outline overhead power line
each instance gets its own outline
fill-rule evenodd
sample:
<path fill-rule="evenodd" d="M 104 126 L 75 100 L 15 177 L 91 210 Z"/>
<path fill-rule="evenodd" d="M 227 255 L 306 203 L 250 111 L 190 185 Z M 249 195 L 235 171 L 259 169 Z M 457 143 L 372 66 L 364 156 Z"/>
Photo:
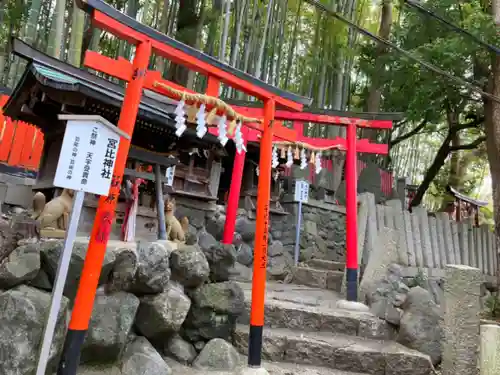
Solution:
<path fill-rule="evenodd" d="M 380 37 L 361 27 L 355 23 L 331 9 L 317 0 L 304 0 L 318 9 L 348 25 L 360 33 L 377 42 L 397 51 L 405 56 L 409 59 L 415 62 L 429 70 L 446 77 L 457 84 L 465 86 L 469 88 L 473 91 L 498 103 L 500 103 L 500 98 L 484 91 L 477 84 L 455 76 L 439 68 L 434 65 L 423 60 L 411 53 L 387 40 Z"/>
<path fill-rule="evenodd" d="M 418 3 L 412 0 L 403 0 L 407 5 L 414 8 L 420 12 L 424 14 L 434 18 L 445 24 L 450 28 L 457 32 L 462 34 L 473 40 L 477 43 L 486 48 L 493 53 L 500 54 L 500 48 L 485 42 L 478 37 L 466 30 L 456 25 L 451 22 L 440 16 L 434 12 L 422 6 Z"/>

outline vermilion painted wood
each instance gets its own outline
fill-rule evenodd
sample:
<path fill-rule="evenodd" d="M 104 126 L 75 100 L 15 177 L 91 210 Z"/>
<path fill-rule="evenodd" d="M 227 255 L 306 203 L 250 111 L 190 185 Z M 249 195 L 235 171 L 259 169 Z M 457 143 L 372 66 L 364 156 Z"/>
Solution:
<path fill-rule="evenodd" d="M 326 115 L 303 112 L 295 112 L 283 110 L 277 110 L 275 120 L 291 121 L 312 122 L 312 123 L 326 125 L 347 126 L 348 124 L 353 123 L 358 127 L 382 129 L 391 129 L 393 124 L 391 120 L 369 120 L 351 117 Z M 238 111 L 244 108 L 247 114 L 252 117 L 261 118 L 263 114 L 262 108 L 248 107 L 232 106 Z"/>
<path fill-rule="evenodd" d="M 31 156 L 26 166 L 29 169 L 34 170 L 38 170 L 39 168 L 43 150 L 44 142 L 44 136 L 43 134 L 38 128 L 35 134 L 35 141 L 33 146 L 33 150 L 31 154 Z"/>
<path fill-rule="evenodd" d="M 38 170 L 41 157 L 43 152 L 44 138 L 43 133 L 34 126 L 24 122 L 13 121 L 8 117 L 3 115 L 2 107 L 8 101 L 9 97 L 5 95 L 0 95 L 0 162 L 7 162 L 9 165 L 17 167 L 24 167 L 31 170 Z"/>
<path fill-rule="evenodd" d="M 29 163 L 32 156 L 34 143 L 36 134 L 36 128 L 29 124 L 22 122 L 26 128 L 25 136 L 24 138 L 25 140 L 22 145 L 22 150 L 20 155 L 20 159 L 18 165 L 26 167 Z"/>
<path fill-rule="evenodd" d="M 84 65 L 94 70 L 102 72 L 106 74 L 125 81 L 129 81 L 133 73 L 131 63 L 127 60 L 122 58 L 114 59 L 101 55 L 94 51 L 87 51 L 85 55 Z M 175 89 L 189 93 L 197 93 L 192 90 L 183 87 L 168 80 L 164 79 L 159 71 L 148 70 L 146 73 L 145 87 L 155 92 L 178 100 L 181 97 L 174 97 L 171 93 L 159 86 L 155 86 L 155 82 L 161 82 Z M 282 140 L 295 143 L 296 137 L 294 130 L 283 127 L 280 123 L 273 126 L 275 136 Z M 257 134 L 262 133 L 261 124 L 248 124 L 252 129 L 253 134 L 250 138 L 258 142 Z M 239 107 L 238 111 L 242 114 L 251 115 L 250 111 L 246 111 L 247 107 Z M 209 131 L 212 134 L 217 135 L 217 128 L 210 128 Z M 211 81 L 217 82 L 216 78 L 209 76 L 209 85 Z M 207 106 L 207 112 L 212 108 Z"/>
<path fill-rule="evenodd" d="M 17 166 L 21 164 L 21 156 L 23 148 L 25 143 L 32 140 L 26 139 L 26 134 L 28 129 L 28 125 L 23 122 L 17 122 L 15 126 L 15 131 L 14 138 L 15 142 L 12 142 L 12 144 L 9 156 L 7 163 L 12 166 Z"/>
<path fill-rule="evenodd" d="M 13 141 L 13 137 L 15 132 L 15 126 L 10 118 L 2 115 L 4 126 L 0 138 L 0 162 L 6 162 L 8 161 Z"/>
<path fill-rule="evenodd" d="M 272 98 L 280 105 L 290 109 L 299 111 L 303 108 L 302 104 L 274 95 L 266 90 L 209 64 L 194 57 L 184 52 L 159 42 L 155 40 L 151 40 L 152 46 L 156 54 L 163 56 L 171 61 L 208 76 L 212 76 L 236 89 L 263 100 Z M 93 15 L 93 21 L 96 26 L 113 34 L 133 44 L 137 44 L 147 39 L 146 36 L 115 20 L 99 11 L 94 10 Z"/>

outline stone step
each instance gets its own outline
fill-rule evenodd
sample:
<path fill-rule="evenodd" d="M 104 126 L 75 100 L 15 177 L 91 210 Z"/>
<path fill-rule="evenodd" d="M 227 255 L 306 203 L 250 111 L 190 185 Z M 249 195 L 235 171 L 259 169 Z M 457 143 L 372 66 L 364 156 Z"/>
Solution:
<path fill-rule="evenodd" d="M 358 372 L 376 375 L 429 375 L 433 374 L 433 367 L 428 356 L 391 341 L 380 341 L 351 336 L 335 335 L 328 333 L 301 333 L 296 330 L 272 328 L 265 328 L 263 334 L 262 359 L 277 362 L 288 362 L 325 367 L 342 371 Z M 248 343 L 249 329 L 247 325 L 238 325 L 233 336 L 233 343 L 238 350 L 245 355 L 248 351 Z"/>
<path fill-rule="evenodd" d="M 262 361 L 262 367 L 268 371 L 269 375 L 368 375 L 366 374 L 349 372 L 326 368 L 300 364 L 283 362 L 272 362 Z M 165 358 L 166 361 L 172 369 L 172 373 L 176 375 L 231 375 L 240 374 L 243 369 L 248 367 L 247 364 L 247 358 L 242 355 L 242 363 L 237 369 L 229 371 L 211 370 L 201 370 L 179 364 L 173 361 L 169 358 Z"/>
<path fill-rule="evenodd" d="M 344 272 L 345 268 L 345 263 L 319 259 L 312 259 L 306 262 L 305 262 L 309 267 L 319 269 L 334 271 L 340 271 Z"/>
<path fill-rule="evenodd" d="M 261 366 L 268 371 L 269 375 L 368 375 L 366 374 L 348 372 L 321 367 L 291 363 L 281 362 L 271 362 L 263 361 Z M 240 374 L 242 370 L 248 367 L 246 357 L 242 355 L 240 364 L 235 370 L 227 370 L 197 369 L 180 363 L 168 357 L 163 358 L 172 370 L 172 374 L 179 375 L 231 375 Z M 106 364 L 104 365 L 80 365 L 77 371 L 77 375 L 123 375 L 118 364 Z"/>
<path fill-rule="evenodd" d="M 265 304 L 265 326 L 271 328 L 284 328 L 308 332 L 324 332 L 378 339 L 389 339 L 394 337 L 394 330 L 386 321 L 379 318 L 369 312 L 361 312 L 341 309 L 334 307 L 319 305 L 305 305 L 291 301 L 273 300 L 268 300 Z M 238 320 L 239 323 L 247 325 L 250 323 L 250 311 L 251 301 L 247 299 L 245 302 L 246 309 Z"/>
<path fill-rule="evenodd" d="M 313 287 L 317 287 L 323 289 L 333 290 L 339 292 L 341 291 L 343 276 L 344 278 L 344 272 L 338 271 L 334 271 L 314 268 L 303 266 L 299 266 L 294 268 L 293 283 Z"/>

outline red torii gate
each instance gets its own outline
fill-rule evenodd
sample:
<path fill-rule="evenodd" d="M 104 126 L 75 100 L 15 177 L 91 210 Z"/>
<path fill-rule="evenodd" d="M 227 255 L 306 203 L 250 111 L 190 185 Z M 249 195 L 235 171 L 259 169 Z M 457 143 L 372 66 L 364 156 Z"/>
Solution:
<path fill-rule="evenodd" d="M 356 131 L 358 127 L 386 130 L 392 128 L 392 120 L 369 120 L 349 117 L 281 110 L 275 110 L 275 120 L 273 142 L 286 141 L 306 144 L 311 147 L 335 149 L 346 151 L 346 245 L 347 249 L 346 259 L 347 299 L 351 301 L 357 301 L 357 281 L 358 273 L 357 240 L 357 153 L 388 154 L 388 145 L 384 144 L 373 143 L 367 139 L 357 140 Z M 230 245 L 233 241 L 246 153 L 242 152 L 235 154 L 231 181 L 226 210 L 226 217 L 222 242 Z M 87 51 L 84 65 L 126 81 L 132 70 L 131 62 L 121 57 L 116 60 L 104 56 L 92 51 Z M 316 138 L 304 136 L 302 131 L 304 121 L 322 125 L 347 127 L 347 138 L 337 137 L 333 139 Z M 165 94 L 166 92 L 154 84 L 160 82 L 178 90 L 190 93 L 195 92 L 163 78 L 160 72 L 147 70 L 144 87 Z M 259 124 L 251 123 L 241 130 L 246 142 L 261 142 L 262 136 L 262 129 Z M 235 110 L 250 117 L 263 118 L 264 112 L 263 108 L 232 105 Z M 210 76 L 207 93 L 213 92 L 216 97 L 220 86 L 211 86 Z M 282 126 L 281 121 L 294 121 L 293 130 Z M 217 136 L 217 129 L 211 126 L 207 132 Z"/>
<path fill-rule="evenodd" d="M 296 141 L 318 148 L 335 148 L 346 152 L 345 170 L 346 190 L 346 276 L 347 285 L 346 296 L 348 301 L 357 301 L 358 255 L 357 232 L 357 153 L 388 154 L 388 145 L 373 143 L 366 139 L 357 139 L 357 127 L 380 129 L 392 129 L 392 120 L 370 120 L 301 112 L 294 112 L 282 110 L 276 110 L 275 119 L 281 121 L 293 121 L 296 132 Z M 245 153 L 236 153 L 226 211 L 226 219 L 223 237 L 223 242 L 229 244 L 233 242 L 235 227 L 236 216 L 238 208 L 245 157 Z M 308 137 L 303 135 L 303 122 L 311 122 L 317 124 L 332 126 L 344 126 L 348 129 L 346 138 L 337 137 L 333 139 L 328 139 Z M 263 109 L 233 106 L 239 111 L 253 117 L 262 117 Z M 248 128 L 247 141 L 260 142 L 260 133 L 254 129 Z M 279 142 L 279 136 L 275 136 L 274 140 Z"/>
<path fill-rule="evenodd" d="M 147 88 L 160 93 L 172 97 L 171 92 L 158 86 L 157 82 L 173 86 L 161 78 L 160 73 L 148 72 L 149 61 L 153 50 L 159 55 L 171 61 L 208 76 L 207 95 L 217 98 L 221 82 L 264 101 L 263 123 L 259 127 L 262 131 L 260 158 L 261 175 L 259 179 L 258 190 L 254 272 L 253 279 L 248 364 L 253 367 L 261 367 L 262 337 L 264 318 L 265 285 L 266 279 L 272 144 L 273 134 L 278 134 L 287 141 L 295 142 L 295 131 L 273 125 L 276 105 L 298 111 L 311 102 L 310 99 L 282 91 L 218 61 L 126 16 L 101 0 L 88 0 L 75 3 L 89 13 L 95 26 L 112 34 L 136 46 L 135 56 L 132 64 L 122 60 L 112 62 L 109 66 L 103 65 L 98 54 L 90 53 L 84 64 L 92 69 L 109 73 L 128 82 L 117 126 L 129 135 L 132 135 L 143 90 Z M 58 375 L 76 375 L 81 350 L 91 316 L 96 291 L 116 206 L 116 199 L 108 199 L 101 197 L 99 202 L 86 256 L 58 371 Z M 123 139 L 119 147 L 109 196 L 118 196 L 131 140 Z"/>
<path fill-rule="evenodd" d="M 275 110 L 276 105 L 300 112 L 312 100 L 279 90 L 170 38 L 126 16 L 101 0 L 87 0 L 76 4 L 89 13 L 95 26 L 135 45 L 136 51 L 133 63 L 123 59 L 113 60 L 90 51 L 86 53 L 84 65 L 128 82 L 117 127 L 131 135 L 133 131 L 143 88 L 180 99 L 157 83 L 185 92 L 190 90 L 163 79 L 160 72 L 148 71 L 149 60 L 153 49 L 159 56 L 208 76 L 206 95 L 217 98 L 221 82 L 258 98 L 264 102 L 264 109 L 234 108 L 244 113 L 256 113 L 258 118 L 263 118 L 262 124 L 256 125 L 249 124 L 245 131 L 245 140 L 260 140 L 260 172 L 258 188 L 256 231 L 248 362 L 250 366 L 259 367 L 261 363 L 262 337 L 264 317 L 265 283 L 266 279 L 272 147 L 273 137 L 292 143 L 297 141 L 297 132 L 272 122 L 279 120 L 314 121 L 318 123 L 339 125 L 339 118 L 321 115 L 312 119 L 311 115 Z M 58 372 L 59 375 L 75 375 L 83 342 L 91 315 L 96 291 L 117 201 L 102 196 L 99 203 L 86 257 Z M 347 140 L 337 139 L 332 141 L 340 148 L 346 150 L 347 209 L 348 253 L 347 266 L 348 300 L 357 300 L 357 252 L 356 155 L 357 151 L 384 153 L 383 145 L 372 145 L 356 141 L 356 127 L 369 125 L 365 120 L 355 121 L 348 119 L 340 124 L 347 127 Z M 131 141 L 122 140 L 119 148 L 109 196 L 118 196 L 119 190 Z M 234 222 L 241 183 L 241 177 L 244 153 L 240 153 L 235 162 L 236 172 L 232 176 L 237 185 L 231 187 L 228 222 Z M 234 219 L 230 218 L 234 210 Z M 389 128 L 384 125 L 378 128 Z"/>

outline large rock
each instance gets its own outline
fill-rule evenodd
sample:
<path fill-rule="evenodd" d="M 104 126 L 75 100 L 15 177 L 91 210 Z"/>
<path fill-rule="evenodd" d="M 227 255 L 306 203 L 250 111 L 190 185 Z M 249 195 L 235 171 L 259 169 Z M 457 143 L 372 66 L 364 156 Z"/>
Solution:
<path fill-rule="evenodd" d="M 222 339 L 216 338 L 209 341 L 205 346 L 194 362 L 193 367 L 198 369 L 209 370 L 234 370 L 239 365 L 240 359 L 239 353 L 237 351 L 230 343 Z"/>
<path fill-rule="evenodd" d="M 284 254 L 285 251 L 283 245 L 281 241 L 273 241 L 268 247 L 268 256 L 271 257 L 276 257 Z"/>
<path fill-rule="evenodd" d="M 215 237 L 215 239 L 219 241 L 222 240 L 223 235 L 226 216 L 225 215 L 223 206 L 218 206 L 216 211 L 213 214 L 206 218 L 206 231 Z"/>
<path fill-rule="evenodd" d="M 139 264 L 129 291 L 137 295 L 148 294 L 154 294 L 163 292 L 169 281 L 170 277 L 169 257 L 171 249 L 167 249 L 165 244 L 155 242 L 144 246 L 139 243 L 138 250 Z"/>
<path fill-rule="evenodd" d="M 243 242 L 237 245 L 236 244 L 237 262 L 238 262 L 243 265 L 249 267 L 253 264 L 253 259 L 254 255 L 253 252 L 253 248 L 251 247 L 247 244 Z"/>
<path fill-rule="evenodd" d="M 137 271 L 139 259 L 138 252 L 134 249 L 126 248 L 119 252 L 115 260 L 106 289 L 108 293 L 119 291 L 128 291 L 132 289 L 132 285 Z"/>
<path fill-rule="evenodd" d="M 155 295 L 149 295 L 142 297 L 138 312 L 136 318 L 136 325 L 139 331 L 145 336 L 153 339 L 164 334 L 170 334 L 179 331 L 190 309 L 191 303 L 190 299 L 185 295 L 181 289 L 169 284 L 163 293 Z"/>
<path fill-rule="evenodd" d="M 31 287 L 22 285 L 0 294 L 0 354 L 1 360 L 0 375 L 26 375 L 35 373 L 39 347 L 42 337 L 46 319 L 50 305 L 51 298 L 50 294 Z M 63 298 L 60 311 L 57 318 L 56 327 L 50 353 L 49 368 L 53 369 L 57 364 L 57 359 L 62 349 L 66 329 L 68 306 L 68 298 Z"/>
<path fill-rule="evenodd" d="M 245 307 L 244 300 L 244 292 L 238 284 L 234 282 L 229 281 L 227 282 L 215 283 L 202 285 L 201 287 L 197 288 L 195 292 L 191 294 L 193 302 L 197 307 L 210 309 L 218 313 L 238 316 L 242 313 Z"/>
<path fill-rule="evenodd" d="M 7 257 L 10 252 L 14 250 L 17 245 L 17 239 L 14 231 L 9 222 L 0 217 L 0 259 Z"/>
<path fill-rule="evenodd" d="M 196 244 L 192 246 L 185 246 L 175 250 L 171 253 L 170 262 L 171 263 L 172 279 L 177 281 L 187 287 L 196 287 L 207 281 L 209 279 L 210 271 L 209 264 L 205 255 Z"/>
<path fill-rule="evenodd" d="M 400 327 L 397 339 L 398 342 L 408 347 L 419 351 L 430 356 L 434 365 L 440 362 L 442 353 L 441 341 L 443 336 L 441 311 L 434 301 L 432 295 L 426 290 L 420 287 L 415 287 L 410 290 L 407 296 L 406 300 L 402 306 L 403 310 L 403 314 L 401 318 Z"/>
<path fill-rule="evenodd" d="M 46 291 L 52 291 L 52 283 L 47 274 L 43 269 L 40 269 L 36 276 L 27 284 L 36 288 L 39 289 Z"/>
<path fill-rule="evenodd" d="M 206 231 L 202 230 L 197 235 L 197 242 L 201 249 L 202 250 L 204 251 L 208 250 L 213 246 L 217 244 L 217 241 L 212 234 L 211 234 Z"/>
<path fill-rule="evenodd" d="M 40 269 L 40 250 L 39 245 L 37 243 L 17 247 L 0 266 L 0 289 L 8 289 L 31 280 L 36 277 Z"/>
<path fill-rule="evenodd" d="M 234 281 L 247 282 L 251 282 L 253 273 L 252 268 L 243 265 L 237 262 L 231 271 L 230 280 Z"/>
<path fill-rule="evenodd" d="M 137 310 L 139 306 L 139 299 L 134 295 L 124 292 L 118 292 L 111 295 L 98 295 L 96 298 L 89 327 L 82 351 L 82 360 L 86 362 L 111 362 L 116 361 L 124 349 L 127 342 L 127 338 L 133 325 Z"/>
<path fill-rule="evenodd" d="M 237 256 L 235 247 L 231 244 L 216 243 L 208 249 L 204 249 L 202 248 L 210 267 L 210 278 L 212 282 L 219 282 L 228 281 L 230 277 L 231 270 L 236 262 L 236 256 Z"/>
<path fill-rule="evenodd" d="M 277 255 L 273 257 L 268 257 L 267 270 L 268 275 L 269 279 L 274 280 L 278 280 L 282 281 L 286 279 L 292 273 L 292 269 L 294 262 L 292 255 L 286 251 L 281 254 Z"/>
<path fill-rule="evenodd" d="M 138 337 L 128 344 L 121 360 L 121 375 L 171 375 L 172 371 L 171 369 L 156 350 L 145 337 Z"/>
<path fill-rule="evenodd" d="M 85 258 L 88 244 L 81 242 L 75 242 L 73 248 L 64 290 L 64 295 L 72 300 L 76 295 Z M 41 253 L 42 268 L 43 268 L 53 284 L 55 279 L 59 261 L 64 245 L 64 240 L 50 240 L 41 243 L 40 247 Z M 116 256 L 116 251 L 107 251 L 102 266 L 99 285 L 103 285 L 108 281 Z"/>
<path fill-rule="evenodd" d="M 206 284 L 196 289 L 191 295 L 193 304 L 184 324 L 182 333 L 185 338 L 192 342 L 203 340 L 209 340 L 215 338 L 229 338 L 233 332 L 237 318 L 243 312 L 244 306 L 244 294 L 241 288 L 237 283 L 231 282 L 224 282 L 222 283 Z"/>
<path fill-rule="evenodd" d="M 197 352 L 194 346 L 190 343 L 186 341 L 176 334 L 169 339 L 165 347 L 165 354 L 169 355 L 181 363 L 189 365 L 193 362 L 197 355 Z"/>
<path fill-rule="evenodd" d="M 249 243 L 253 241 L 255 237 L 255 221 L 252 221 L 245 217 L 238 217 L 236 221 L 235 229 L 241 236 L 243 241 Z"/>
<path fill-rule="evenodd" d="M 402 267 L 396 264 L 391 264 L 386 271 L 386 275 L 377 282 L 373 282 L 365 285 L 367 293 L 366 296 L 366 301 L 371 309 L 372 313 L 380 318 L 384 319 L 390 323 L 397 326 L 400 324 L 401 314 L 401 307 L 407 297 L 409 290 L 408 286 L 404 282 L 402 275 Z"/>

